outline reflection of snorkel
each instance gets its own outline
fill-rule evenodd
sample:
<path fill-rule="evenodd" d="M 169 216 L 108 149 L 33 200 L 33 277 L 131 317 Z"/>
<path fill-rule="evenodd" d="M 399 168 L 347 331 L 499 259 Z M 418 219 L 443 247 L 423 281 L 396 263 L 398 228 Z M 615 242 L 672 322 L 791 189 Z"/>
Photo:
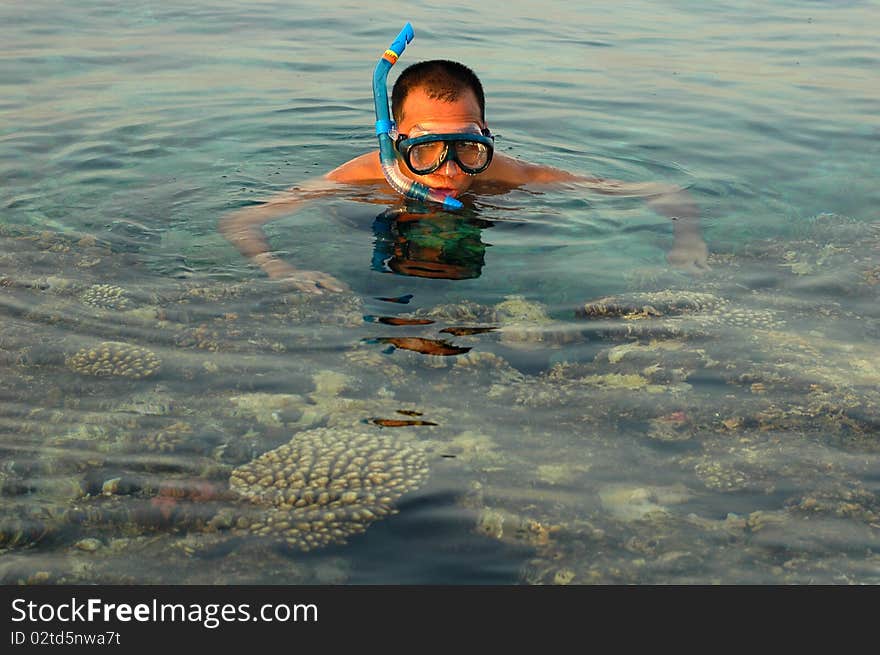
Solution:
<path fill-rule="evenodd" d="M 444 209 L 462 209 L 462 203 L 450 195 L 446 195 L 425 185 L 410 179 L 403 175 L 399 169 L 392 139 L 389 133 L 396 127 L 391 119 L 387 94 L 387 77 L 391 68 L 403 52 L 406 46 L 414 37 L 414 30 L 408 21 L 389 48 L 378 61 L 373 76 L 373 89 L 376 119 L 376 132 L 379 140 L 381 168 L 390 186 L 406 197 L 421 201 L 427 200 L 442 204 Z"/>

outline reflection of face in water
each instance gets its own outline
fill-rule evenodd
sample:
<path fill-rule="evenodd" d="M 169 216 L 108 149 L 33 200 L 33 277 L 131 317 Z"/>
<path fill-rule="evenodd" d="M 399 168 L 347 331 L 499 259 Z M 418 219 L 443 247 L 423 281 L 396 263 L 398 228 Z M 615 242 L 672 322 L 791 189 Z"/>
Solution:
<path fill-rule="evenodd" d="M 414 204 L 387 210 L 375 219 L 373 226 L 375 240 L 372 266 L 373 270 L 410 276 L 447 279 L 467 279 L 479 277 L 484 263 L 485 244 L 480 239 L 482 229 L 490 227 L 494 224 L 478 218 L 444 212 L 423 206 Z"/>

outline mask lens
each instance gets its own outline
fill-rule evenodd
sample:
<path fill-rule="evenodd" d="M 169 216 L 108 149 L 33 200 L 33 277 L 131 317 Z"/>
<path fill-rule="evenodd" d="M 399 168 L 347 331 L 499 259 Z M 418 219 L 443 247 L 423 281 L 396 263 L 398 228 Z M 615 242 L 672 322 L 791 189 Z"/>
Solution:
<path fill-rule="evenodd" d="M 410 163 L 413 169 L 420 171 L 433 168 L 438 164 L 445 154 L 446 147 L 443 141 L 435 141 L 416 145 L 411 148 L 409 152 Z"/>
<path fill-rule="evenodd" d="M 470 169 L 478 169 L 484 166 L 488 159 L 488 148 L 483 144 L 477 142 L 465 141 L 460 141 L 455 143 L 456 153 L 458 159 L 461 164 Z"/>

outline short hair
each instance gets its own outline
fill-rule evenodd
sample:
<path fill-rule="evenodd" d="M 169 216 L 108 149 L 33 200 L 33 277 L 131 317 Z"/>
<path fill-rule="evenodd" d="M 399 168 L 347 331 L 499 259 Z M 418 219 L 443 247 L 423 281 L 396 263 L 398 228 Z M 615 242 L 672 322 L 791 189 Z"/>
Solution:
<path fill-rule="evenodd" d="M 402 118 L 402 109 L 404 100 L 413 89 L 422 87 L 426 89 L 429 97 L 449 102 L 455 101 L 463 91 L 470 89 L 474 94 L 478 102 L 482 121 L 485 121 L 485 99 L 482 85 L 476 74 L 465 65 L 449 60 L 429 60 L 410 65 L 403 71 L 394 84 L 391 101 L 393 117 L 399 122 Z"/>

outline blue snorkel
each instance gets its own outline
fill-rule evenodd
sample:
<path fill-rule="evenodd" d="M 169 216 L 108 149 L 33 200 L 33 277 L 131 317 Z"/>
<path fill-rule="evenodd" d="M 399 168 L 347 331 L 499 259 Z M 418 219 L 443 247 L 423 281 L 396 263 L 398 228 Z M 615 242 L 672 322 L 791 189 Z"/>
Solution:
<path fill-rule="evenodd" d="M 392 138 L 389 133 L 396 128 L 390 115 L 387 91 L 387 77 L 391 68 L 402 54 L 406 46 L 414 37 L 414 30 L 408 21 L 401 31 L 377 63 L 373 77 L 373 90 L 376 118 L 376 132 L 379 142 L 381 167 L 390 186 L 404 196 L 420 201 L 429 201 L 441 204 L 444 209 L 462 209 L 462 203 L 453 197 L 430 188 L 403 175 L 399 168 Z"/>

